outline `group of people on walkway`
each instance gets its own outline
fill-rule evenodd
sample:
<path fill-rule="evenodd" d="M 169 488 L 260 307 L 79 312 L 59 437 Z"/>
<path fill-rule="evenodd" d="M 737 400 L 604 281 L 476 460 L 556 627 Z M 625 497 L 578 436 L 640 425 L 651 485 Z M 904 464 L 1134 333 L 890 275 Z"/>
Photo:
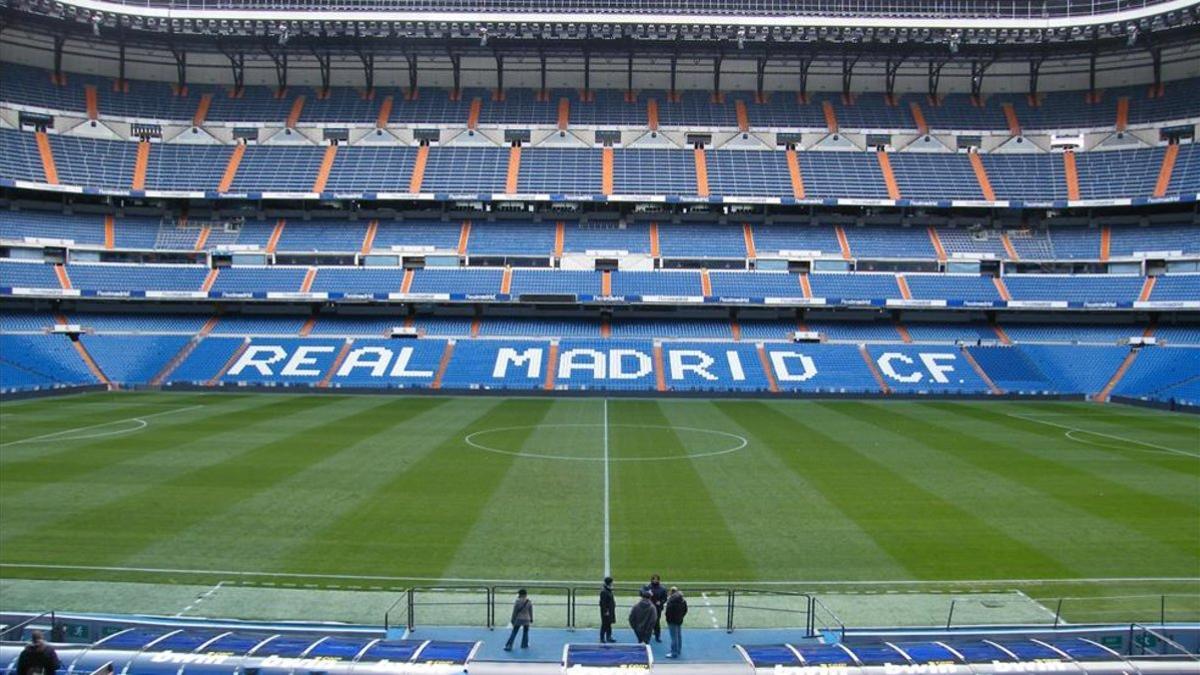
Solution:
<path fill-rule="evenodd" d="M 661 626 L 664 620 L 667 625 L 670 642 L 667 658 L 678 658 L 682 651 L 682 625 L 688 611 L 687 601 L 678 587 L 667 588 L 662 585 L 660 575 L 654 573 L 648 583 L 640 589 L 638 602 L 629 610 L 628 621 L 639 644 L 650 644 L 650 640 L 661 643 Z M 511 652 L 518 633 L 521 634 L 521 648 L 528 648 L 529 627 L 533 622 L 533 605 L 526 589 L 520 589 L 514 602 L 511 620 L 512 630 L 504 649 Z M 600 622 L 600 643 L 615 643 L 613 628 L 617 620 L 617 604 L 613 587 L 614 579 L 610 576 L 605 578 L 599 596 Z"/>

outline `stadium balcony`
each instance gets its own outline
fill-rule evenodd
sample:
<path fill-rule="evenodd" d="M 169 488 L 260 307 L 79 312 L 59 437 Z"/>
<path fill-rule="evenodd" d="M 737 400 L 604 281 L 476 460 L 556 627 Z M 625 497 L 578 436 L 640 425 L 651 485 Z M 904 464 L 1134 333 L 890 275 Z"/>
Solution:
<path fill-rule="evenodd" d="M 818 216 L 815 222 L 751 222 L 735 223 L 578 220 L 536 221 L 512 217 L 492 220 L 421 220 L 318 218 L 166 217 L 53 212 L 25 209 L 0 211 L 0 241 L 33 248 L 50 240 L 73 250 L 169 252 L 238 251 L 242 252 L 347 254 L 444 252 L 462 256 L 512 256 L 545 259 L 605 252 L 670 259 L 742 259 L 769 258 L 903 260 L 976 259 L 1066 261 L 1094 261 L 1200 257 L 1200 228 L 1179 221 L 1188 216 L 1168 216 L 1145 220 L 1121 218 L 1086 225 L 1073 221 L 1060 225 L 997 227 L 922 224 L 918 219 L 886 225 L 830 222 Z"/>
<path fill-rule="evenodd" d="M 1193 120 L 1200 116 L 1200 77 L 1164 82 L 1161 94 L 1141 85 L 1108 88 L 1096 99 L 1090 91 L 1071 90 L 1040 93 L 1035 101 L 1025 94 L 995 93 L 979 99 L 960 93 L 941 94 L 935 102 L 923 94 L 855 93 L 850 99 L 833 92 L 811 92 L 802 97 L 793 92 L 728 91 L 716 102 L 707 91 L 670 92 L 648 89 L 627 96 L 625 91 L 591 90 L 586 101 L 578 89 L 553 89 L 546 92 L 512 87 L 498 101 L 491 90 L 467 88 L 457 91 L 427 87 L 414 97 L 402 88 L 379 87 L 368 98 L 360 88 L 333 86 L 326 92 L 310 86 L 291 86 L 282 91 L 266 86 L 249 85 L 237 90 L 227 86 L 190 84 L 183 96 L 176 85 L 164 81 L 128 80 L 119 89 L 112 78 L 78 73 L 68 73 L 63 84 L 56 84 L 49 71 L 11 63 L 0 63 L 0 106 L 104 121 L 150 123 L 188 127 L 239 123 L 281 127 L 344 126 L 375 129 L 408 128 L 412 126 L 558 128 L 564 121 L 572 128 L 637 128 L 739 130 L 829 130 L 830 113 L 841 131 L 870 130 L 910 133 L 984 132 L 1008 135 L 1014 119 L 1022 133 L 1092 130 L 1121 130 Z"/>
<path fill-rule="evenodd" d="M 413 168 L 418 148 L 403 146 L 246 145 L 221 147 L 150 143 L 143 163 L 139 143 L 48 134 L 48 149 L 42 154 L 33 133 L 0 129 L 0 142 L 14 150 L 0 161 L 0 185 L 58 191 L 174 197 L 237 196 L 288 199 L 400 198 L 447 201 L 461 196 L 484 200 L 519 197 L 531 201 L 746 201 L 778 204 L 855 202 L 866 198 L 879 205 L 979 206 L 981 202 L 1053 206 L 1109 205 L 1194 200 L 1200 191 L 1200 155 L 1194 144 L 1077 153 L 983 154 L 979 166 L 966 154 L 815 150 L 793 153 L 767 149 L 613 149 L 610 163 L 599 149 L 529 147 L 515 155 L 508 148 L 447 146 L 422 149 L 422 169 Z M 794 175 L 788 162 L 796 156 Z"/>

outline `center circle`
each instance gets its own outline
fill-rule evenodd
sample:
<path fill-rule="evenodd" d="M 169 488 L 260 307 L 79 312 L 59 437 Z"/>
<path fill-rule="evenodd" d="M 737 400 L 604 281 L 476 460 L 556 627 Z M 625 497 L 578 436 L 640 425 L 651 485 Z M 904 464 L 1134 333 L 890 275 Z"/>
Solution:
<path fill-rule="evenodd" d="M 567 423 L 559 424 L 525 425 L 484 429 L 467 435 L 464 440 L 467 445 L 487 452 L 524 458 L 596 462 L 646 462 L 684 460 L 719 456 L 734 453 L 748 446 L 746 437 L 727 432 L 709 429 L 663 425 L 631 424 Z M 673 435 L 686 449 L 697 449 L 674 455 L 656 454 L 623 458 L 611 450 L 621 447 L 620 437 L 636 430 L 644 430 L 641 442 L 653 444 L 657 436 Z M 595 454 L 570 454 L 566 448 L 580 448 L 575 442 L 586 437 L 595 439 Z M 609 445 L 608 457 L 603 456 L 606 441 Z M 552 434 L 541 433 L 548 430 L 559 430 Z M 529 449 L 519 447 L 530 445 L 531 438 L 533 447 Z M 520 434 L 520 439 L 505 438 Z M 588 430 L 594 430 L 594 434 L 584 434 Z M 537 439 L 540 434 L 545 440 Z"/>

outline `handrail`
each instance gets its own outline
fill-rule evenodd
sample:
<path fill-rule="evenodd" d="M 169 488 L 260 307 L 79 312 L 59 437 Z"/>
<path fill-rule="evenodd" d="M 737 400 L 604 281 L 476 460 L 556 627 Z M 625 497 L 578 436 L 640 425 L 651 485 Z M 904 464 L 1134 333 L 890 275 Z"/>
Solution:
<path fill-rule="evenodd" d="M 22 634 L 25 628 L 42 618 L 48 616 L 50 617 L 51 632 L 53 633 L 56 625 L 55 616 L 55 612 L 50 610 L 31 617 L 17 624 L 7 627 L 0 631 L 0 641 L 7 640 L 9 635 L 15 631 L 17 640 L 20 640 Z M 52 634 L 51 638 L 52 642 L 54 637 Z"/>

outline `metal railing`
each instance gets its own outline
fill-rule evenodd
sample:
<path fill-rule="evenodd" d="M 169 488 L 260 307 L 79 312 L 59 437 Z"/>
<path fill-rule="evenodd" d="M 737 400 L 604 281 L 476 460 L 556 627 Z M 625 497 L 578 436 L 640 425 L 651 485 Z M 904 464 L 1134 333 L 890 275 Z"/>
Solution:
<path fill-rule="evenodd" d="M 117 5 L 191 10 L 334 11 L 362 11 L 532 13 L 767 16 L 873 16 L 878 17 L 1031 19 L 1055 17 L 1090 16 L 1143 8 L 1159 4 L 1166 0 L 919 0 L 911 2 L 900 0 L 521 0 L 340 0 L 333 2 L 314 0 L 107 0 Z"/>
<path fill-rule="evenodd" d="M 49 637 L 53 641 L 58 641 L 55 634 L 58 630 L 58 624 L 56 620 L 54 611 L 46 611 L 13 625 L 5 627 L 0 631 L 0 641 L 18 641 L 23 639 L 24 630 L 28 627 L 35 624 L 40 620 L 48 617 L 51 634 Z"/>
<path fill-rule="evenodd" d="M 510 605 L 519 588 L 526 588 L 534 605 L 535 625 L 572 630 L 599 627 L 598 588 L 531 584 L 520 586 L 507 584 L 491 586 L 445 585 L 408 587 L 386 610 L 383 618 L 385 629 L 403 627 L 411 631 L 419 626 L 460 625 L 482 625 L 489 629 L 508 624 Z M 685 593 L 689 603 L 691 620 L 695 626 L 710 623 L 729 632 L 742 628 L 760 628 L 771 627 L 801 629 L 808 638 L 832 631 L 839 636 L 845 632 L 845 625 L 832 611 L 811 594 L 793 591 L 736 588 L 686 588 Z M 639 587 L 618 587 L 613 590 L 631 606 Z M 622 622 L 623 615 L 619 599 L 618 622 Z"/>

